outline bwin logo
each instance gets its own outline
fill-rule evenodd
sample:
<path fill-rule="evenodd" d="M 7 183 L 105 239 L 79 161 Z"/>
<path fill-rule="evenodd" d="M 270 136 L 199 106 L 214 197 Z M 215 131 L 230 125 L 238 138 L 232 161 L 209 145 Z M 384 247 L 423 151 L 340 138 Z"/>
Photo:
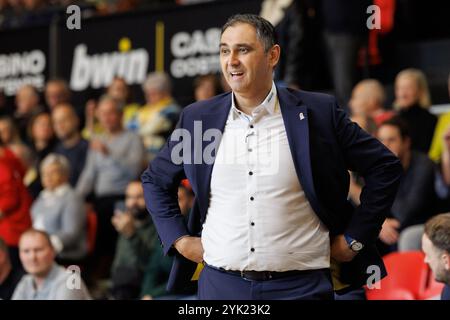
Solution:
<path fill-rule="evenodd" d="M 144 49 L 129 50 L 131 46 L 130 40 L 124 37 L 119 43 L 120 52 L 115 52 L 96 54 L 89 56 L 87 53 L 88 49 L 85 44 L 80 44 L 75 47 L 70 82 L 71 89 L 75 91 L 81 91 L 90 87 L 96 89 L 107 87 L 111 82 L 115 76 L 119 76 L 125 79 L 128 84 L 135 84 L 143 82 L 147 73 L 148 61 L 149 59 L 148 52 Z"/>

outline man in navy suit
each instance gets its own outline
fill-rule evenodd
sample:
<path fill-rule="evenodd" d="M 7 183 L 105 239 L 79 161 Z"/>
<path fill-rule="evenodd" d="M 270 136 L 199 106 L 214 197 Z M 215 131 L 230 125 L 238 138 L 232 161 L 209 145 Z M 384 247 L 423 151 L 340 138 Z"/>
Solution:
<path fill-rule="evenodd" d="M 400 179 L 402 170 L 399 160 L 377 140 L 350 121 L 332 96 L 277 87 L 273 81 L 273 72 L 280 55 L 280 48 L 275 42 L 273 25 L 258 16 L 245 14 L 232 16 L 223 27 L 220 45 L 220 59 L 223 75 L 233 91 L 186 107 L 172 136 L 142 176 L 147 207 L 153 216 L 165 253 L 176 255 L 168 285 L 168 290 L 179 291 L 188 286 L 202 267 L 198 284 L 199 299 L 333 299 L 333 290 L 343 292 L 369 284 L 386 275 L 383 263 L 375 248 L 375 243 L 386 215 L 390 210 Z M 190 181 L 196 196 L 195 203 L 186 225 L 178 207 L 176 195 L 179 183 L 184 177 Z M 349 181 L 348 170 L 357 171 L 365 180 L 360 207 L 354 208 L 347 200 Z"/>

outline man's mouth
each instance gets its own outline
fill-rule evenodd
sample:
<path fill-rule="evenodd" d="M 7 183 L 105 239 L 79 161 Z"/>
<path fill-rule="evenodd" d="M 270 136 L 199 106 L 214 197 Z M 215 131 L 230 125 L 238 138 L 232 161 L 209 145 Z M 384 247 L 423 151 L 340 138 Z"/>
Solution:
<path fill-rule="evenodd" d="M 238 78 L 242 76 L 243 76 L 243 72 L 230 72 L 231 77 L 234 78 Z"/>

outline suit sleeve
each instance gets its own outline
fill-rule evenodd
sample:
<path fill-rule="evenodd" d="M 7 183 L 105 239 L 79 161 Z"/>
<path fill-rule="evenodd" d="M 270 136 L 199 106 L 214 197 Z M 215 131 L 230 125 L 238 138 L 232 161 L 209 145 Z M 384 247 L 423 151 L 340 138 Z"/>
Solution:
<path fill-rule="evenodd" d="M 164 146 L 141 176 L 141 180 L 143 185 L 145 201 L 148 210 L 151 214 L 164 248 L 164 253 L 167 254 L 176 240 L 185 235 L 189 235 L 182 215 L 178 203 L 177 194 L 179 185 L 181 181 L 185 176 L 182 162 L 179 164 L 174 163 L 171 158 L 172 150 L 180 141 L 171 141 L 170 136 Z M 183 112 L 175 129 L 176 130 L 182 128 L 183 120 Z"/>
<path fill-rule="evenodd" d="M 344 233 L 366 245 L 374 244 L 377 239 L 383 223 L 386 217 L 389 213 L 397 191 L 403 171 L 401 164 L 398 158 L 394 155 L 378 140 L 367 133 L 349 119 L 344 111 L 338 107 L 335 100 L 332 112 L 334 125 L 337 137 L 345 158 L 349 170 L 358 172 L 364 178 L 365 184 L 362 190 L 360 197 L 361 204 L 357 207 Z"/>

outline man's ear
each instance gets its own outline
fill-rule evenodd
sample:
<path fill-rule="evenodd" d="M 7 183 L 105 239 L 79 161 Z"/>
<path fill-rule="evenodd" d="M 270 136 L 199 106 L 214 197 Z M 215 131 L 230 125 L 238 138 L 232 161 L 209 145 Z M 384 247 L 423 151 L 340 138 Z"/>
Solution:
<path fill-rule="evenodd" d="M 271 48 L 270 48 L 268 53 L 269 55 L 269 62 L 274 69 L 280 58 L 281 49 L 280 46 L 276 44 Z"/>
<path fill-rule="evenodd" d="M 446 271 L 450 271 L 450 253 L 446 251 L 445 250 L 442 256 L 442 257 L 444 268 Z"/>

